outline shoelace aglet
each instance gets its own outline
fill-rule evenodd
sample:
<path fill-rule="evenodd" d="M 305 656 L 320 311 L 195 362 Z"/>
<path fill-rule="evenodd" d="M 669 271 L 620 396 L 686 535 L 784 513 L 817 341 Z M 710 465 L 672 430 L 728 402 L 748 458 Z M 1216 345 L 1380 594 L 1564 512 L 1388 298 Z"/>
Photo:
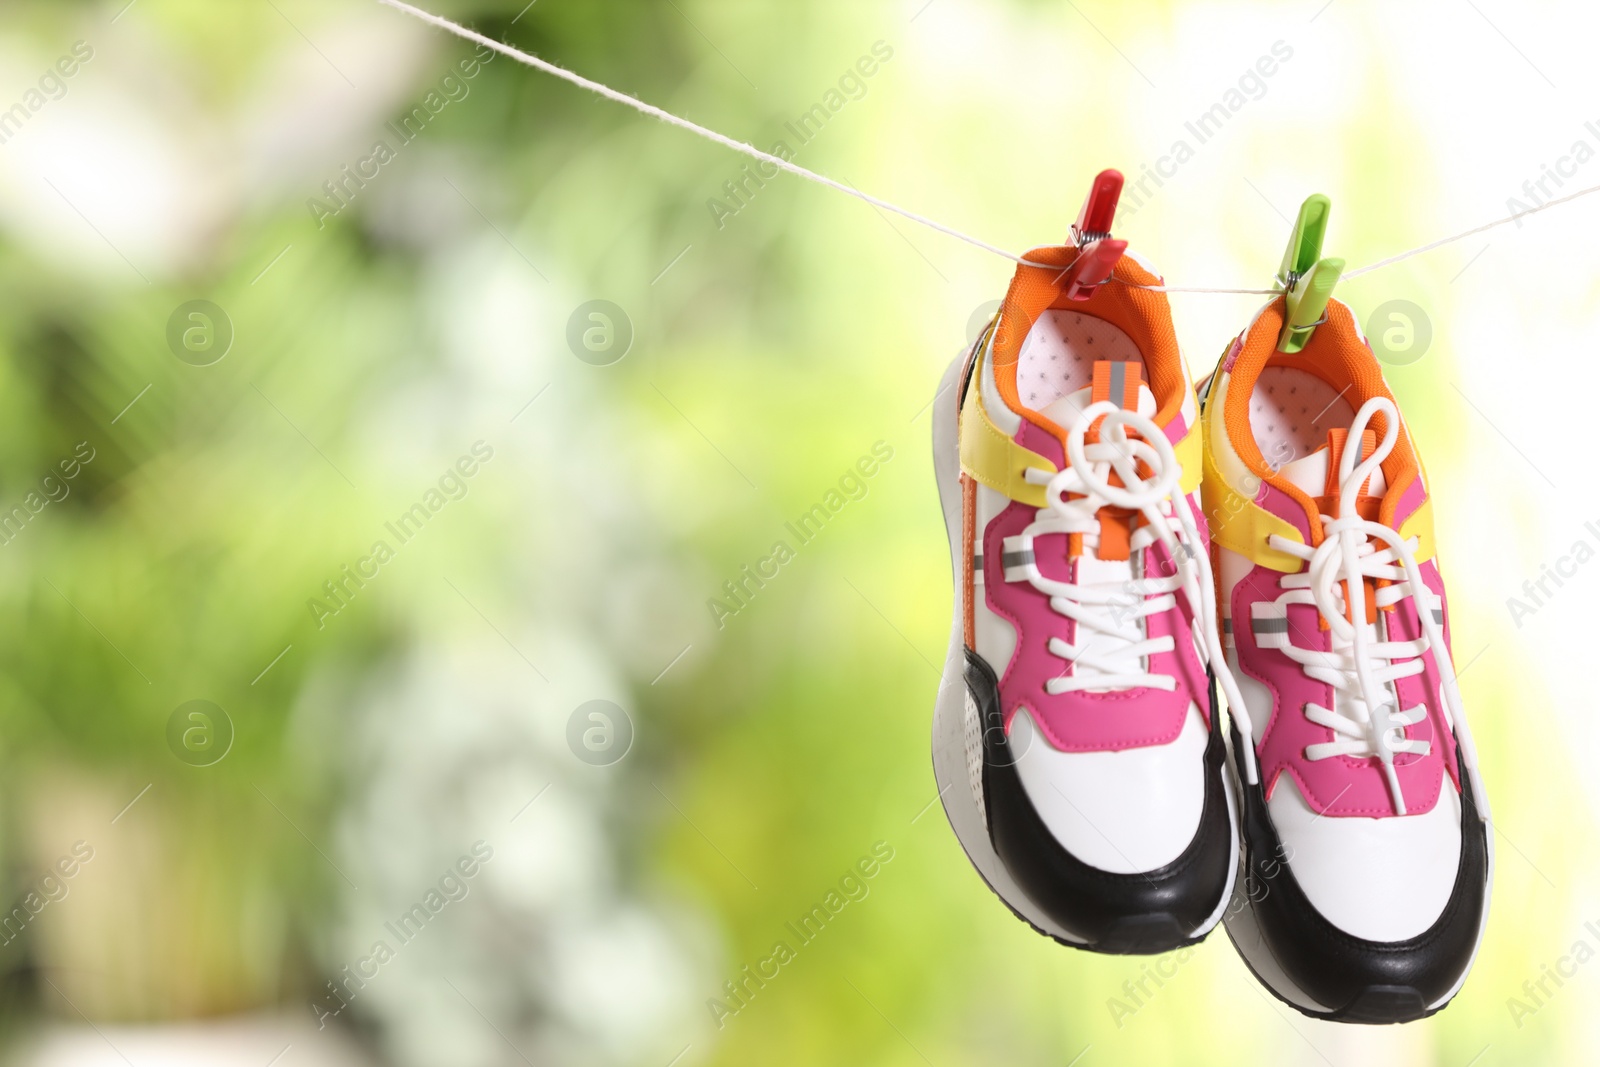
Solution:
<path fill-rule="evenodd" d="M 1396 815 L 1403 816 L 1407 814 L 1407 809 L 1395 767 L 1391 752 L 1383 760 L 1384 770 Z"/>
<path fill-rule="evenodd" d="M 1407 815 L 1407 809 L 1394 763 L 1397 745 L 1405 743 L 1404 726 L 1395 722 L 1391 714 L 1391 705 L 1384 701 L 1376 706 L 1368 705 L 1369 730 L 1377 737 L 1376 752 L 1382 766 L 1396 815 Z"/>

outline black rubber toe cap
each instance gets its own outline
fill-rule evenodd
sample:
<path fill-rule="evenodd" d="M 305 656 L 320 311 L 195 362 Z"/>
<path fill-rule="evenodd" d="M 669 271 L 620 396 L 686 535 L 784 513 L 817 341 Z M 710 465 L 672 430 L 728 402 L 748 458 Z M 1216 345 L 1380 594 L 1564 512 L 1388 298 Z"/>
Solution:
<path fill-rule="evenodd" d="M 967 683 L 975 698 L 984 728 L 983 790 L 991 840 L 1006 869 L 1032 901 L 1062 927 L 1087 943 L 1079 947 L 1114 954 L 1159 954 L 1201 939 L 1194 934 L 1218 913 L 1231 872 L 1233 830 L 1223 773 L 1225 753 L 1212 699 L 1212 729 L 1205 754 L 1205 798 L 1199 826 L 1192 841 L 1174 861 L 1153 871 L 1133 874 L 1112 873 L 1088 865 L 1071 854 L 1051 833 L 1028 797 L 1018 775 L 1005 731 L 994 672 L 982 658 L 968 651 Z"/>
<path fill-rule="evenodd" d="M 1244 786 L 1244 835 L 1250 874 L 1246 888 L 1265 943 L 1286 976 L 1305 994 L 1328 1009 L 1316 1017 L 1363 1023 L 1399 1023 L 1426 1017 L 1454 989 L 1475 958 L 1488 886 L 1489 866 L 1486 827 L 1477 810 L 1468 771 L 1458 752 L 1461 780 L 1469 786 L 1462 791 L 1462 842 L 1454 886 L 1441 915 L 1426 931 L 1401 942 L 1376 942 L 1356 937 L 1333 925 L 1315 909 L 1294 877 L 1292 856 L 1287 862 L 1274 862 L 1285 853 L 1268 816 L 1262 784 Z"/>

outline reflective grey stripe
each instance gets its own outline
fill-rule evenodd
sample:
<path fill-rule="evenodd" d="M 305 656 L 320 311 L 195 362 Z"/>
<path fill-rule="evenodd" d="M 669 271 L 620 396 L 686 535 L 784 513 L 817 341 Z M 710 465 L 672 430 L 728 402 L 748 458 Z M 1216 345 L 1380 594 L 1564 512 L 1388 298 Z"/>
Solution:
<path fill-rule="evenodd" d="M 1251 624 L 1252 632 L 1257 634 L 1268 633 L 1287 633 L 1288 622 L 1286 618 L 1253 618 Z"/>
<path fill-rule="evenodd" d="M 1123 362 L 1111 362 L 1110 367 L 1110 401 L 1119 408 L 1123 406 L 1127 364 Z"/>
<path fill-rule="evenodd" d="M 973 556 L 973 568 L 975 573 L 981 574 L 984 567 L 984 556 L 980 553 Z"/>
<path fill-rule="evenodd" d="M 1433 609 L 1432 613 L 1436 623 L 1442 625 L 1444 621 L 1444 613 L 1442 609 Z"/>
<path fill-rule="evenodd" d="M 1010 568 L 1018 566 L 1034 564 L 1035 556 L 1032 549 L 1013 552 L 1003 552 L 1002 557 L 1002 564 L 1004 568 Z"/>
<path fill-rule="evenodd" d="M 1233 627 L 1231 618 L 1224 618 L 1222 621 L 1222 631 L 1226 634 L 1231 634 Z"/>

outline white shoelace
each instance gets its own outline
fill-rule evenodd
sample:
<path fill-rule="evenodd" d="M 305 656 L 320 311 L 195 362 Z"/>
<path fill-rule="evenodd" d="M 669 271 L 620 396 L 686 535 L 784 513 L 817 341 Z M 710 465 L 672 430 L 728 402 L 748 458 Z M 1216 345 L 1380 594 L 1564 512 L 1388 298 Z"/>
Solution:
<path fill-rule="evenodd" d="M 1426 718 L 1425 704 L 1400 710 L 1395 681 L 1423 672 L 1422 655 L 1431 649 L 1444 682 L 1441 689 L 1449 726 L 1465 728 L 1454 668 L 1434 609 L 1442 603 L 1425 585 L 1415 555 L 1417 538 L 1404 539 L 1392 528 L 1358 516 L 1355 501 L 1368 478 L 1391 452 L 1399 432 L 1399 413 L 1391 400 L 1380 397 L 1367 401 L 1357 414 L 1346 440 L 1359 443 L 1374 414 L 1383 413 L 1386 434 L 1368 459 L 1356 464 L 1359 447 L 1345 447 L 1339 460 L 1339 518 L 1323 517 L 1325 539 L 1316 548 L 1273 534 L 1268 541 L 1273 548 L 1308 562 L 1307 571 L 1281 578 L 1280 587 L 1288 591 L 1276 603 L 1284 612 L 1290 604 L 1313 604 L 1330 628 L 1330 652 L 1300 648 L 1285 637 L 1280 649 L 1300 666 L 1308 677 L 1333 687 L 1337 710 L 1309 703 L 1304 711 L 1309 720 L 1334 731 L 1335 740 L 1307 746 L 1304 755 L 1311 762 L 1338 756 L 1380 759 L 1396 814 L 1407 814 L 1393 760 L 1397 753 L 1428 754 L 1431 742 L 1407 738 L 1405 730 Z M 1411 641 L 1378 640 L 1375 626 L 1365 622 L 1365 582 L 1372 578 L 1392 583 L 1377 591 L 1373 600 L 1379 609 L 1413 598 L 1423 636 Z M 1362 623 L 1352 624 L 1346 605 L 1355 603 Z"/>
<path fill-rule="evenodd" d="M 1080 640 L 1077 644 L 1051 637 L 1048 650 L 1075 667 L 1073 676 L 1052 678 L 1045 684 L 1048 693 L 1140 687 L 1174 690 L 1176 679 L 1148 672 L 1148 656 L 1174 649 L 1173 637 L 1147 638 L 1141 620 L 1175 607 L 1175 592 L 1182 591 L 1194 617 L 1193 634 L 1205 662 L 1213 668 L 1245 737 L 1251 736 L 1248 713 L 1223 653 L 1218 632 L 1214 582 L 1208 553 L 1194 550 L 1200 539 L 1188 499 L 1179 487 L 1181 469 L 1166 434 L 1148 417 L 1103 400 L 1085 408 L 1066 439 L 1067 467 L 1054 474 L 1030 468 L 1025 475 L 1030 483 L 1045 485 L 1046 506 L 1038 510 L 1035 521 L 1005 544 L 1006 555 L 1018 561 L 1006 567 L 1006 580 L 1024 580 L 1049 597 L 1052 610 L 1078 623 Z M 1034 556 L 1034 537 L 1043 534 L 1098 534 L 1098 510 L 1107 505 L 1140 513 L 1146 522 L 1130 536 L 1130 555 L 1159 542 L 1176 564 L 1174 575 L 1116 583 L 1074 584 L 1050 579 L 1040 574 Z M 1086 431 L 1102 415 L 1097 443 L 1087 443 Z M 1246 765 L 1249 782 L 1258 781 L 1252 746 Z M 1149 478 L 1139 476 L 1141 462 L 1152 472 Z M 1109 479 L 1114 471 L 1123 484 L 1114 486 Z"/>

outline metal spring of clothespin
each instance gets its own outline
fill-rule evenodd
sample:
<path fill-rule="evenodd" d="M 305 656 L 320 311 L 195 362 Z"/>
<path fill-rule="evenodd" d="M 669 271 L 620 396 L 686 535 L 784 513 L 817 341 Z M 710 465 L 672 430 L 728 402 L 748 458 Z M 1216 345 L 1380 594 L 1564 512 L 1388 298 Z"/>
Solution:
<path fill-rule="evenodd" d="M 1079 250 L 1079 256 L 1064 272 L 1061 283 L 1067 298 L 1076 301 L 1088 300 L 1099 285 L 1108 281 L 1127 246 L 1126 240 L 1111 239 L 1111 229 L 1124 181 L 1122 172 L 1107 168 L 1098 174 L 1072 228 L 1072 239 Z"/>

